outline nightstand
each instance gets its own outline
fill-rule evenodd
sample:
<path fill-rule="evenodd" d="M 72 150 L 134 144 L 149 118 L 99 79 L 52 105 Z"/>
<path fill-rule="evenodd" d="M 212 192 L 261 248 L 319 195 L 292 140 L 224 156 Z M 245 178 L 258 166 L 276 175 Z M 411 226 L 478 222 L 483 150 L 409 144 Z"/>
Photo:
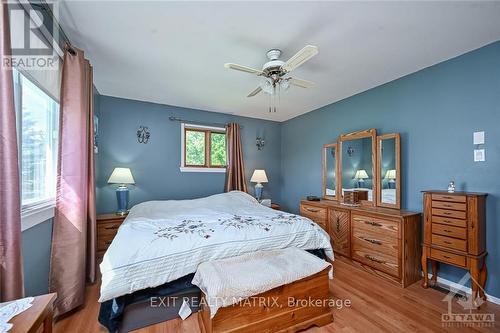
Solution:
<path fill-rule="evenodd" d="M 127 216 L 120 216 L 113 213 L 97 215 L 97 246 L 96 261 L 98 265 L 101 262 L 104 254 L 111 243 L 116 234 L 118 229 L 126 217 Z"/>
<path fill-rule="evenodd" d="M 56 298 L 56 293 L 35 296 L 31 307 L 15 316 L 9 321 L 13 326 L 9 332 L 14 333 L 38 332 L 49 333 L 53 332 L 53 304 Z"/>
<path fill-rule="evenodd" d="M 275 203 L 271 203 L 271 208 L 277 210 L 281 210 L 281 206 L 279 204 Z"/>

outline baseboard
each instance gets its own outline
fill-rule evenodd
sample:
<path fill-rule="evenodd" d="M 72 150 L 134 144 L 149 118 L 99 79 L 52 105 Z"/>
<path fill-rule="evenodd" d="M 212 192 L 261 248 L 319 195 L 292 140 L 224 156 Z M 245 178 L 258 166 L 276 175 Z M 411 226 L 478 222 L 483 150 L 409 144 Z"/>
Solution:
<path fill-rule="evenodd" d="M 459 284 L 440 277 L 438 275 L 437 281 L 440 285 L 444 286 L 451 290 L 451 288 L 462 291 L 467 294 L 471 296 L 472 291 L 470 287 L 463 286 Z M 488 301 L 492 303 L 500 305 L 500 298 L 485 293 Z M 428 275 L 429 280 L 431 280 L 432 275 L 430 272 Z"/>

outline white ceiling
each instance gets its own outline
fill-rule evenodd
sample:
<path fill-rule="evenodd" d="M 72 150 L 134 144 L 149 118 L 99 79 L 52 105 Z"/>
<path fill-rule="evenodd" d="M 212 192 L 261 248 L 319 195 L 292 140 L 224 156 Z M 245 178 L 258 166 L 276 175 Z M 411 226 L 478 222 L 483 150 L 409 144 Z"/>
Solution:
<path fill-rule="evenodd" d="M 60 19 L 62 27 L 76 46 L 83 48 L 94 67 L 95 85 L 101 94 L 132 99 L 280 121 L 286 120 L 464 53 L 500 39 L 500 2 L 473 1 L 405 2 L 388 1 L 384 2 L 202 2 L 134 1 L 60 1 Z M 281 48 L 285 60 L 307 44 L 318 45 L 319 54 L 294 72 L 295 76 L 316 82 L 315 88 L 307 89 L 292 87 L 282 96 L 280 108 L 277 113 L 269 113 L 266 108 L 269 99 L 262 93 L 252 98 L 245 97 L 258 85 L 259 78 L 245 73 L 225 69 L 222 65 L 228 61 L 260 69 L 266 60 L 265 53 L 270 48 Z"/>

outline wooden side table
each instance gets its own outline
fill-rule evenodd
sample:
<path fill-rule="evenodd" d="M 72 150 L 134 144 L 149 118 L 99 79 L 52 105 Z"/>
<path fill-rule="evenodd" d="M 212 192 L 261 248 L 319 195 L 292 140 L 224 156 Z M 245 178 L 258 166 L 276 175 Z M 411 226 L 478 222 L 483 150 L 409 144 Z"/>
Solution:
<path fill-rule="evenodd" d="M 31 307 L 25 311 L 13 317 L 9 322 L 13 324 L 13 326 L 9 333 L 33 333 L 38 332 L 41 326 L 43 325 L 43 333 L 51 333 L 53 329 L 53 304 L 56 298 L 56 292 L 35 297 Z"/>
<path fill-rule="evenodd" d="M 279 204 L 275 203 L 271 203 L 271 208 L 277 210 L 281 210 L 281 206 Z"/>
<path fill-rule="evenodd" d="M 102 214 L 97 216 L 97 243 L 96 264 L 100 263 L 104 255 L 104 254 L 114 238 L 120 226 L 126 217 L 127 216 L 121 216 L 114 213 L 107 214 Z"/>

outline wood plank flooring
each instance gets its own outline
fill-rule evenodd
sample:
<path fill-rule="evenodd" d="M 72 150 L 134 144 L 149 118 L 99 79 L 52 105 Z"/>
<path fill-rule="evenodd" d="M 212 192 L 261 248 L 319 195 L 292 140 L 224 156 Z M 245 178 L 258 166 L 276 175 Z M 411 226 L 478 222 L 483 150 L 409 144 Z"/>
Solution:
<path fill-rule="evenodd" d="M 485 303 L 477 313 L 493 313 L 495 317 L 494 327 L 443 327 L 441 321 L 441 315 L 448 312 L 447 303 L 443 301 L 445 294 L 433 289 L 422 289 L 419 282 L 407 288 L 403 289 L 337 259 L 334 264 L 335 270 L 335 278 L 330 283 L 330 291 L 334 299 L 350 300 L 352 304 L 350 308 L 333 309 L 334 322 L 326 327 L 308 329 L 308 333 L 333 332 L 368 332 L 372 333 L 385 332 L 500 332 L 500 306 L 492 303 Z M 74 332 L 83 333 L 103 333 L 108 331 L 96 321 L 100 305 L 97 301 L 100 287 L 96 284 L 87 288 L 86 303 L 80 310 L 58 321 L 55 326 L 55 332 L 60 333 Z M 164 333 L 171 332 L 194 333 L 200 332 L 196 313 L 184 321 L 177 319 L 144 328 L 133 332 L 148 333 Z M 453 313 L 467 313 L 454 300 Z"/>

